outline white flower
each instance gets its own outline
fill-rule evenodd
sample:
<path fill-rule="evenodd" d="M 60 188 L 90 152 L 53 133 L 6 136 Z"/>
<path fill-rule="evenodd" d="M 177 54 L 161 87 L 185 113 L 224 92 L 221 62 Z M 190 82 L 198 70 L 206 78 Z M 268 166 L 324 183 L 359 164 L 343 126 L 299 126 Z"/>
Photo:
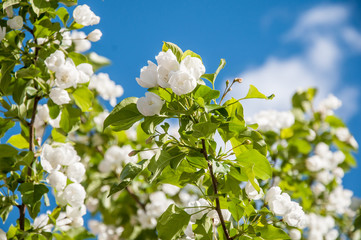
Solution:
<path fill-rule="evenodd" d="M 153 229 L 157 225 L 157 221 L 154 217 L 149 215 L 142 209 L 138 209 L 137 212 L 137 216 L 142 227 L 142 228 L 147 229 Z"/>
<path fill-rule="evenodd" d="M 81 63 L 76 67 L 79 72 L 79 78 L 78 83 L 85 83 L 90 81 L 90 77 L 92 76 L 94 72 L 93 73 L 93 68 L 91 64 L 85 63 Z"/>
<path fill-rule="evenodd" d="M 351 200 L 353 193 L 352 191 L 346 189 L 342 189 L 344 188 L 340 185 L 334 189 L 330 194 L 328 197 L 326 208 L 329 211 L 334 211 L 339 214 L 344 214 L 347 210 L 351 204 Z"/>
<path fill-rule="evenodd" d="M 5 38 L 6 34 L 6 27 L 0 27 L 0 41 L 1 41 Z"/>
<path fill-rule="evenodd" d="M 326 188 L 322 183 L 318 182 L 315 183 L 315 184 L 311 186 L 311 189 L 313 193 L 317 196 L 318 196 L 326 190 Z"/>
<path fill-rule="evenodd" d="M 58 191 L 62 191 L 65 187 L 67 182 L 67 177 L 61 172 L 55 170 L 50 173 L 47 179 L 50 185 Z"/>
<path fill-rule="evenodd" d="M 48 122 L 50 118 L 49 113 L 49 109 L 47 105 L 48 104 L 43 104 L 45 105 L 38 105 L 37 110 L 36 118 L 37 118 L 45 123 L 46 122 Z"/>
<path fill-rule="evenodd" d="M 77 88 L 76 87 L 79 80 L 79 73 L 73 61 L 69 58 L 68 58 L 63 65 L 60 66 L 55 73 L 55 77 L 56 77 L 55 81 L 55 85 L 63 89 L 71 87 Z"/>
<path fill-rule="evenodd" d="M 279 129 L 287 128 L 293 125 L 295 120 L 294 116 L 291 112 L 287 111 L 281 112 L 273 110 L 263 110 L 265 111 L 261 111 L 253 116 L 251 120 L 257 123 L 258 125 L 258 129 L 262 131 L 273 131 L 278 132 L 281 130 Z"/>
<path fill-rule="evenodd" d="M 281 194 L 282 190 L 277 186 L 275 187 L 271 187 L 267 192 L 265 198 L 265 202 L 268 203 L 274 199 L 275 197 L 276 196 Z"/>
<path fill-rule="evenodd" d="M 324 162 L 317 154 L 306 159 L 306 166 L 309 171 L 314 172 L 321 170 L 324 166 Z"/>
<path fill-rule="evenodd" d="M 47 144 L 44 145 L 43 148 L 41 155 L 41 166 L 42 164 L 44 170 L 50 173 L 52 170 L 56 170 L 60 169 L 61 165 L 63 165 L 67 166 L 76 162 L 80 161 L 80 157 L 77 154 L 73 147 L 68 143 L 66 144 L 61 144 L 57 147 L 53 148 L 53 147 Z"/>
<path fill-rule="evenodd" d="M 327 98 L 321 101 L 318 108 L 322 115 L 325 116 L 332 115 L 334 110 L 339 109 L 337 108 L 341 107 L 342 103 L 338 98 L 331 94 L 329 94 Z"/>
<path fill-rule="evenodd" d="M 90 60 L 96 63 L 100 64 L 104 65 L 102 64 L 106 65 L 110 63 L 110 60 L 105 57 L 99 55 L 94 52 L 91 52 L 88 57 L 89 57 Z"/>
<path fill-rule="evenodd" d="M 0 240 L 7 240 L 7 237 L 5 232 L 1 229 L 0 230 Z"/>
<path fill-rule="evenodd" d="M 205 68 L 202 62 L 199 58 L 195 57 L 190 57 L 192 56 L 188 55 L 181 61 L 180 66 L 180 70 L 187 71 L 196 79 L 199 79 L 205 72 Z"/>
<path fill-rule="evenodd" d="M 70 31 L 67 31 L 69 30 L 63 28 L 63 29 L 60 30 L 60 33 L 62 37 L 61 46 L 65 49 L 69 48 L 72 44 L 71 35 Z"/>
<path fill-rule="evenodd" d="M 207 217 L 211 218 L 212 219 L 213 219 L 214 224 L 217 225 L 221 222 L 218 214 L 216 210 L 211 210 L 213 211 L 208 212 Z M 229 220 L 231 216 L 231 214 L 229 210 L 225 209 L 221 209 L 221 213 L 223 217 L 223 218 L 225 221 L 229 221 Z"/>
<path fill-rule="evenodd" d="M 82 181 L 86 170 L 83 164 L 79 162 L 77 162 L 68 166 L 67 171 L 66 169 L 66 174 L 69 179 L 75 182 L 79 182 L 78 183 Z"/>
<path fill-rule="evenodd" d="M 53 228 L 53 226 L 52 224 L 48 224 L 49 220 L 48 214 L 50 214 L 50 211 L 46 211 L 48 212 L 44 214 L 41 214 L 34 219 L 33 225 L 34 229 L 40 229 L 45 232 L 51 232 Z M 1 237 L 0 238 L 2 240 Z"/>
<path fill-rule="evenodd" d="M 119 85 L 117 85 L 110 79 L 108 74 L 104 73 L 100 73 L 92 76 L 89 85 L 89 89 L 96 89 L 96 90 L 102 98 L 106 100 L 110 100 L 110 104 L 114 107 L 116 104 L 116 98 L 121 96 L 124 92 L 123 88 Z"/>
<path fill-rule="evenodd" d="M 297 229 L 292 229 L 289 231 L 289 235 L 291 239 L 292 240 L 300 240 L 301 238 L 301 232 Z"/>
<path fill-rule="evenodd" d="M 321 157 L 328 157 L 328 156 L 330 153 L 329 147 L 326 143 L 322 142 L 321 142 L 317 144 L 315 148 L 315 154 L 319 155 Z"/>
<path fill-rule="evenodd" d="M 179 192 L 180 188 L 174 185 L 170 184 L 163 184 L 162 187 L 162 191 L 169 195 L 169 196 L 173 196 Z"/>
<path fill-rule="evenodd" d="M 75 8 L 73 12 L 73 17 L 75 21 L 76 22 L 84 26 L 94 25 L 99 23 L 100 19 L 101 18 L 97 16 L 91 11 L 89 6 L 85 4 L 84 5 L 80 5 Z"/>
<path fill-rule="evenodd" d="M 98 29 L 93 30 L 91 33 L 88 34 L 87 39 L 90 41 L 95 42 L 99 41 L 102 36 L 102 32 Z"/>
<path fill-rule="evenodd" d="M 180 70 L 179 71 L 170 73 L 169 83 L 171 88 L 175 94 L 180 95 L 186 94 L 191 92 L 195 89 L 197 85 L 197 81 L 189 72 Z"/>
<path fill-rule="evenodd" d="M 20 16 L 15 16 L 14 18 L 7 20 L 7 25 L 12 29 L 17 30 L 22 28 L 23 26 L 23 18 Z"/>
<path fill-rule="evenodd" d="M 303 211 L 301 206 L 296 202 L 291 201 L 288 212 L 286 214 L 283 219 L 284 219 L 285 222 L 290 226 L 301 228 L 304 226 L 298 225 L 303 222 L 305 217 L 304 211 Z"/>
<path fill-rule="evenodd" d="M 245 190 L 246 193 L 248 198 L 252 200 L 258 200 L 262 198 L 264 194 L 262 188 L 260 188 L 260 192 L 257 191 L 253 186 L 249 180 L 246 185 Z M 256 184 L 259 185 L 257 180 L 255 179 Z"/>
<path fill-rule="evenodd" d="M 161 52 L 155 57 L 158 65 L 158 70 L 157 68 L 158 74 L 158 83 L 161 87 L 165 88 L 170 87 L 169 82 L 168 84 L 169 78 L 169 73 L 173 71 L 178 71 L 179 69 L 179 64 L 177 60 L 177 58 L 170 49 L 166 52 Z"/>
<path fill-rule="evenodd" d="M 99 114 L 96 117 L 95 116 L 93 120 L 96 125 L 101 129 L 103 129 L 103 124 L 106 118 L 108 117 L 109 113 L 108 111 L 105 111 Z"/>
<path fill-rule="evenodd" d="M 92 213 L 96 211 L 98 207 L 99 201 L 97 198 L 89 197 L 86 202 L 86 208 Z"/>
<path fill-rule="evenodd" d="M 271 211 L 277 216 L 283 216 L 287 213 L 289 209 L 291 204 L 291 200 L 289 195 L 286 193 L 282 193 L 282 194 L 274 196 L 274 197 L 268 204 Z"/>
<path fill-rule="evenodd" d="M 56 104 L 59 105 L 68 104 L 71 100 L 67 91 L 61 88 L 52 88 L 49 95 L 50 99 Z"/>
<path fill-rule="evenodd" d="M 75 46 L 75 51 L 78 52 L 84 52 L 90 49 L 91 47 L 91 43 L 88 39 L 87 41 L 87 36 L 84 32 L 80 31 L 72 31 L 72 32 L 70 37 Z"/>
<path fill-rule="evenodd" d="M 65 188 L 64 193 L 64 197 L 69 204 L 74 207 L 76 207 L 81 206 L 84 202 L 84 198 L 85 200 L 86 193 L 83 187 L 83 186 L 78 183 L 71 183 Z"/>
<path fill-rule="evenodd" d="M 67 207 L 66 205 L 66 211 L 67 217 L 72 218 L 70 219 L 75 219 L 81 217 L 86 214 L 86 208 L 84 204 L 82 204 L 82 205 L 74 207 L 68 205 Z"/>
<path fill-rule="evenodd" d="M 11 6 L 7 7 L 6 6 L 5 10 L 8 18 L 12 18 L 13 16 L 13 7 Z"/>
<path fill-rule="evenodd" d="M 195 235 L 192 229 L 192 225 L 194 224 L 193 222 L 189 222 L 189 223 L 184 231 L 184 233 L 188 238 L 192 239 L 196 236 Z"/>
<path fill-rule="evenodd" d="M 54 72 L 56 72 L 60 66 L 64 65 L 65 63 L 65 55 L 62 51 L 58 50 L 55 51 L 55 52 L 51 54 L 48 58 L 45 59 L 45 63 L 48 69 Z"/>
<path fill-rule="evenodd" d="M 185 208 L 185 210 L 190 216 L 191 214 L 191 219 L 190 219 L 192 222 L 196 222 L 196 220 L 201 219 L 204 214 L 208 212 L 208 208 L 210 205 L 208 201 L 202 198 L 197 201 L 193 201 L 188 203 L 188 208 Z"/>
<path fill-rule="evenodd" d="M 326 185 L 332 181 L 334 177 L 333 176 L 328 170 L 324 170 L 322 171 L 317 173 L 316 178 L 317 180 Z"/>
<path fill-rule="evenodd" d="M 142 115 L 147 116 L 159 115 L 161 110 L 164 103 L 157 94 L 150 92 L 146 92 L 144 97 L 139 98 L 136 104 L 138 110 Z"/>
<path fill-rule="evenodd" d="M 148 61 L 148 66 L 145 66 L 141 69 L 140 74 L 140 78 L 136 78 L 136 80 L 141 87 L 148 88 L 157 87 L 158 85 L 158 78 L 157 65 L 150 61 Z"/>

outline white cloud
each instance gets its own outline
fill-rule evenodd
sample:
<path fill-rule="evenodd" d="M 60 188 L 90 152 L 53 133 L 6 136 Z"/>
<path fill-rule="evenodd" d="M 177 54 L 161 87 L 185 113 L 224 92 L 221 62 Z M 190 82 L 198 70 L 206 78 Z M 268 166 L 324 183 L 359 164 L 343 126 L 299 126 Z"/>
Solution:
<path fill-rule="evenodd" d="M 239 75 L 245 82 L 234 87 L 232 93 L 234 98 L 239 98 L 245 95 L 248 89 L 247 84 L 254 84 L 259 90 L 267 95 L 273 93 L 277 96 L 271 101 L 257 100 L 247 100 L 244 105 L 246 116 L 252 115 L 260 110 L 271 109 L 286 110 L 291 108 L 291 97 L 298 88 L 318 87 L 319 91 L 318 98 L 323 98 L 332 92 L 342 100 L 344 104 L 340 112 L 343 118 L 349 118 L 358 110 L 356 103 L 359 96 L 359 90 L 351 87 L 345 87 L 344 83 L 341 85 L 341 69 L 343 61 L 347 58 L 346 48 L 361 48 L 360 44 L 361 34 L 347 24 L 348 18 L 350 14 L 350 10 L 345 6 L 339 5 L 317 6 L 316 7 L 302 14 L 290 32 L 286 34 L 286 38 L 290 41 L 294 41 L 301 42 L 304 46 L 303 51 L 290 57 L 281 59 L 275 56 L 269 56 L 262 65 L 248 69 Z"/>

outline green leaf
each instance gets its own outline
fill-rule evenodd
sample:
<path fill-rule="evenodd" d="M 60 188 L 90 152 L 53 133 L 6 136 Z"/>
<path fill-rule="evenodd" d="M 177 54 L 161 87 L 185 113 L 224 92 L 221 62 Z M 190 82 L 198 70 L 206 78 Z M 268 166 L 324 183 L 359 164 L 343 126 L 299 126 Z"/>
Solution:
<path fill-rule="evenodd" d="M 237 199 L 232 199 L 232 200 L 228 205 L 228 209 L 231 213 L 233 218 L 238 222 L 243 216 L 244 212 L 244 207 L 241 206 L 241 201 Z"/>
<path fill-rule="evenodd" d="M 35 31 L 34 29 L 34 34 L 36 38 L 47 38 L 51 36 L 55 33 L 60 31 L 61 27 L 59 22 L 52 23 L 50 19 L 47 17 L 42 17 L 42 18 L 38 20 L 34 23 Z"/>
<path fill-rule="evenodd" d="M 216 130 L 218 126 L 216 123 L 205 122 L 201 122 L 193 125 L 193 131 L 192 136 L 194 136 L 196 138 L 205 138 L 213 134 Z"/>
<path fill-rule="evenodd" d="M 161 117 L 154 115 L 156 116 L 148 116 L 144 118 L 144 122 L 142 122 L 141 126 L 144 132 L 149 135 L 153 134 L 155 131 L 156 126 L 163 122 L 166 118 L 165 117 Z"/>
<path fill-rule="evenodd" d="M 20 3 L 21 0 L 6 0 L 3 4 L 3 9 L 5 9 L 6 8 L 17 4 Z"/>
<path fill-rule="evenodd" d="M 62 111 L 60 123 L 60 128 L 67 132 L 67 133 L 75 130 L 79 127 L 80 121 L 80 116 L 81 112 L 80 109 L 77 109 L 73 108 L 71 104 L 66 104 L 68 105 L 63 105 L 64 107 Z"/>
<path fill-rule="evenodd" d="M 17 71 L 15 75 L 16 77 L 17 78 L 32 79 L 39 75 L 40 72 L 41 71 L 34 66 L 35 65 L 31 65 L 27 68 L 22 68 Z"/>
<path fill-rule="evenodd" d="M 180 62 L 183 55 L 183 51 L 175 44 L 170 42 L 163 42 L 163 44 L 162 51 L 165 52 L 169 50 L 170 49 L 177 58 L 178 62 Z"/>
<path fill-rule="evenodd" d="M 54 129 L 56 128 L 52 129 L 51 133 L 52 137 L 55 142 L 65 143 L 66 139 L 66 136 L 62 134 L 59 130 L 60 129 Z"/>
<path fill-rule="evenodd" d="M 201 59 L 200 55 L 197 54 L 190 50 L 186 50 L 183 54 L 181 58 L 181 60 L 182 60 L 188 56 L 199 58 L 202 62 L 202 57 Z"/>
<path fill-rule="evenodd" d="M 0 144 L 0 158 L 8 157 L 12 157 L 17 155 L 18 153 L 18 151 L 14 148 L 9 145 L 4 144 Z"/>
<path fill-rule="evenodd" d="M 273 94 L 269 96 L 268 97 L 263 94 L 260 92 L 258 90 L 255 86 L 252 85 L 251 84 L 248 92 L 246 96 L 247 97 L 245 97 L 240 100 L 247 99 L 257 98 L 264 99 L 273 99 L 274 95 L 275 94 Z"/>
<path fill-rule="evenodd" d="M 17 148 L 22 149 L 24 149 L 29 148 L 29 144 L 27 139 L 26 139 L 20 134 L 16 134 L 18 135 L 14 135 L 9 138 L 7 142 L 8 143 L 12 145 Z"/>
<path fill-rule="evenodd" d="M 67 24 L 67 22 L 69 18 L 69 14 L 66 8 L 62 7 L 61 7 L 57 9 L 56 14 L 60 19 L 64 25 L 65 27 Z"/>
<path fill-rule="evenodd" d="M 0 89 L 3 94 L 10 94 L 9 89 L 10 91 L 9 85 L 11 81 L 11 73 L 13 70 L 16 63 L 17 62 L 11 62 L 5 61 L 1 63 L 1 72 L 0 81 Z"/>
<path fill-rule="evenodd" d="M 0 138 L 2 138 L 8 130 L 12 128 L 15 124 L 15 122 L 8 119 L 5 119 L 0 117 Z"/>
<path fill-rule="evenodd" d="M 281 240 L 290 239 L 290 238 L 287 233 L 285 233 L 282 229 L 275 227 L 272 225 L 268 225 L 261 227 L 257 226 L 255 227 L 255 231 L 260 233 L 262 238 L 268 240 L 274 240 L 278 239 Z"/>
<path fill-rule="evenodd" d="M 117 131 L 126 130 L 130 128 L 134 123 L 140 120 L 144 117 L 138 110 L 136 104 L 138 98 L 134 97 L 130 97 L 125 99 L 115 106 L 114 108 L 107 118 L 105 119 L 104 124 L 104 129 L 110 125 L 115 126 Z"/>
<path fill-rule="evenodd" d="M 189 223 L 190 217 L 185 211 L 176 206 L 177 205 L 171 204 L 167 209 L 160 217 L 158 220 L 157 226 L 156 228 L 159 234 L 159 238 L 162 239 L 167 240 L 178 239 L 178 238 L 183 232 Z"/>
<path fill-rule="evenodd" d="M 134 164 L 136 163 L 129 162 L 123 169 L 120 175 L 120 184 L 112 186 L 109 194 L 108 197 L 117 192 L 122 190 L 129 185 L 138 174 L 143 170 L 143 166 L 139 164 Z"/>
<path fill-rule="evenodd" d="M 252 165 L 253 166 L 253 170 L 256 177 L 261 179 L 264 180 L 271 178 L 272 174 L 272 169 L 270 164 L 267 158 L 256 150 L 252 149 L 250 150 L 242 153 L 238 155 L 236 155 L 236 160 L 238 164 L 242 167 L 246 169 L 252 169 Z"/>
<path fill-rule="evenodd" d="M 92 104 L 94 97 L 93 92 L 86 87 L 80 87 L 82 88 L 77 88 L 73 93 L 73 95 L 76 105 L 84 112 L 90 111 L 92 106 Z"/>
<path fill-rule="evenodd" d="M 203 78 L 204 78 L 211 82 L 213 85 L 219 73 L 224 67 L 226 63 L 225 59 L 221 59 L 220 62 L 220 63 L 215 73 L 211 74 L 204 74 L 200 77 Z"/>
<path fill-rule="evenodd" d="M 58 2 L 62 3 L 68 7 L 69 7 L 73 6 L 77 4 L 77 0 L 61 0 Z"/>
<path fill-rule="evenodd" d="M 34 12 L 39 16 L 42 13 L 46 12 L 50 12 L 54 11 L 57 7 L 57 6 L 56 2 L 44 0 L 30 0 L 30 2 Z"/>
<path fill-rule="evenodd" d="M 48 192 L 48 188 L 43 184 L 34 184 L 29 182 L 27 183 L 23 183 L 19 186 L 18 190 L 22 195 L 22 200 L 24 204 L 28 204 L 32 206 L 33 205 L 41 199 L 44 194 Z"/>
<path fill-rule="evenodd" d="M 197 99 L 199 97 L 203 98 L 206 103 L 209 103 L 212 99 L 216 99 L 220 96 L 220 92 L 217 90 L 213 90 L 209 87 L 205 85 L 200 85 L 197 89 L 194 94 L 194 98 Z"/>
<path fill-rule="evenodd" d="M 60 106 L 56 104 L 50 99 L 49 99 L 47 103 L 49 111 L 49 115 L 52 119 L 56 119 L 58 116 L 60 112 Z"/>
<path fill-rule="evenodd" d="M 72 59 L 75 65 L 78 65 L 82 63 L 87 63 L 88 61 L 87 57 L 80 53 L 72 52 L 71 51 L 68 55 L 68 57 Z"/>
<path fill-rule="evenodd" d="M 197 168 L 201 168 L 206 169 L 208 168 L 208 163 L 206 159 L 205 159 L 203 154 L 198 151 L 192 150 L 186 155 L 187 161 L 188 159 L 189 164 Z"/>

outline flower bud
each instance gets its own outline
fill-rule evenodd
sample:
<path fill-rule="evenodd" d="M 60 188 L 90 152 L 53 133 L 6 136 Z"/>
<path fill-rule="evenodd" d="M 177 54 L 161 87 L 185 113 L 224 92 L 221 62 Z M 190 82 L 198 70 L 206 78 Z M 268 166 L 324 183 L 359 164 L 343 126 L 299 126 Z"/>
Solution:
<path fill-rule="evenodd" d="M 151 144 L 153 141 L 153 137 L 152 136 L 150 137 L 147 139 L 146 139 L 145 143 L 147 144 Z"/>
<path fill-rule="evenodd" d="M 235 77 L 234 82 L 242 83 L 243 79 L 241 78 L 236 78 Z"/>
<path fill-rule="evenodd" d="M 13 16 L 13 7 L 11 6 L 7 7 L 6 6 L 5 10 L 8 18 L 12 18 Z"/>
<path fill-rule="evenodd" d="M 135 150 L 131 151 L 128 155 L 129 157 L 136 156 L 134 155 L 138 154 L 139 151 L 138 150 Z"/>
<path fill-rule="evenodd" d="M 243 142 L 244 145 L 248 145 L 252 144 L 251 140 L 247 139 Z"/>
<path fill-rule="evenodd" d="M 91 33 L 88 34 L 87 39 L 90 41 L 95 42 L 99 41 L 102 35 L 102 32 L 98 29 L 93 30 Z"/>

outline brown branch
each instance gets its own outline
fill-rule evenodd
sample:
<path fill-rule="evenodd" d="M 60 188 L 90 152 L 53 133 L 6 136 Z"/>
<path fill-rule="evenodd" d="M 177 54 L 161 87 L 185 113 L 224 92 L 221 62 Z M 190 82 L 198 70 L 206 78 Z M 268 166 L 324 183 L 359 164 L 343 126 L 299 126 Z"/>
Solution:
<path fill-rule="evenodd" d="M 146 211 L 145 204 L 142 203 L 138 197 L 130 188 L 127 187 L 125 188 L 128 193 L 136 202 L 144 211 Z"/>
<path fill-rule="evenodd" d="M 202 139 L 202 152 L 204 156 L 208 163 L 208 166 L 211 177 L 215 196 L 216 196 L 215 201 L 216 199 L 216 209 L 215 209 L 219 217 L 223 230 L 227 240 L 231 240 L 234 239 L 230 237 L 226 226 L 225 223 L 221 210 L 219 198 L 217 195 L 218 193 L 217 185 L 217 181 L 213 172 L 213 169 L 212 164 L 209 160 L 204 139 Z"/>
<path fill-rule="evenodd" d="M 36 96 L 34 99 L 33 111 L 31 119 L 29 125 L 29 151 L 34 152 L 35 152 L 35 148 L 34 139 L 35 132 L 34 123 L 37 110 L 38 103 L 40 99 L 40 97 Z M 26 206 L 23 202 L 19 207 L 18 205 L 20 215 L 19 217 L 19 221 L 20 229 L 23 230 L 25 229 L 25 220 Z M 27 171 L 27 176 L 30 177 L 31 177 L 32 173 L 32 169 L 31 168 L 33 161 L 32 162 L 28 168 Z"/>

